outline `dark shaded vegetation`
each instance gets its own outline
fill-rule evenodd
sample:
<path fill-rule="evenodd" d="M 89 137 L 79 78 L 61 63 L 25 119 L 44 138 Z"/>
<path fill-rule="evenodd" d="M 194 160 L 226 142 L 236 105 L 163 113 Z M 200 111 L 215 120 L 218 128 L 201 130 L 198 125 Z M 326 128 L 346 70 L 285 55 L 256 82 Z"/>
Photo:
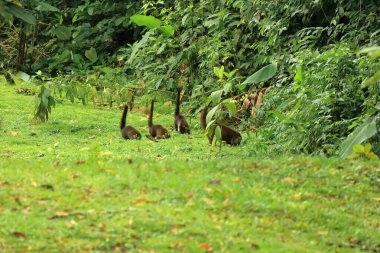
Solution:
<path fill-rule="evenodd" d="M 46 120 L 56 99 L 81 100 L 84 104 L 88 103 L 116 105 L 133 102 L 135 97 L 137 103 L 144 104 L 140 97 L 160 94 L 163 101 L 175 101 L 176 86 L 184 87 L 183 105 L 189 115 L 194 116 L 205 103 L 217 108 L 208 119 L 231 125 L 254 136 L 255 145 L 271 146 L 271 152 L 288 152 L 336 155 L 346 147 L 342 144 L 355 129 L 359 130 L 368 119 L 379 127 L 379 82 L 377 77 L 370 85 L 362 84 L 377 72 L 380 66 L 379 61 L 364 54 L 356 54 L 359 50 L 380 44 L 380 8 L 377 0 L 356 1 L 350 0 L 262 1 L 264 0 L 207 2 L 197 1 L 114 1 L 102 0 L 87 2 L 67 1 L 0 1 L 1 11 L 0 57 L 4 59 L 0 66 L 1 73 L 12 81 L 17 80 L 16 69 L 28 74 L 33 83 L 42 86 L 37 103 L 36 115 L 42 120 Z M 135 14 L 154 16 L 165 26 L 174 28 L 174 36 L 168 36 L 159 29 L 151 29 L 137 25 L 129 18 Z M 261 82 L 242 84 L 247 77 L 267 64 L 276 64 L 277 70 L 274 78 Z M 375 152 L 380 153 L 380 138 L 377 132 L 359 140 L 373 144 Z"/>

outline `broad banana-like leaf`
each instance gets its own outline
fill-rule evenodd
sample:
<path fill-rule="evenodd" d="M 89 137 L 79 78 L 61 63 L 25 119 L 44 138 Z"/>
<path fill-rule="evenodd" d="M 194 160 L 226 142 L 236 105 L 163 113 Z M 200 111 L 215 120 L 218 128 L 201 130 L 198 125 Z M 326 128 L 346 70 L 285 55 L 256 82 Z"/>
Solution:
<path fill-rule="evenodd" d="M 145 26 L 151 29 L 159 28 L 161 26 L 162 22 L 162 21 L 152 16 L 140 15 L 134 15 L 130 18 L 132 22 L 139 26 Z"/>
<path fill-rule="evenodd" d="M 11 13 L 14 16 L 24 21 L 29 24 L 34 25 L 36 24 L 36 19 L 33 14 L 29 11 L 22 8 L 14 4 L 12 4 L 7 6 L 10 14 Z"/>
<path fill-rule="evenodd" d="M 276 74 L 277 70 L 277 64 L 269 64 L 256 72 L 245 80 L 241 85 L 244 89 L 248 83 L 249 84 L 263 82 L 271 78 Z"/>
<path fill-rule="evenodd" d="M 371 117 L 366 119 L 364 123 L 356 128 L 346 139 L 341 145 L 340 150 L 340 157 L 344 158 L 351 154 L 353 151 L 353 146 L 356 144 L 360 144 L 362 143 L 373 136 L 377 133 L 376 123 L 376 119 L 373 117 Z"/>

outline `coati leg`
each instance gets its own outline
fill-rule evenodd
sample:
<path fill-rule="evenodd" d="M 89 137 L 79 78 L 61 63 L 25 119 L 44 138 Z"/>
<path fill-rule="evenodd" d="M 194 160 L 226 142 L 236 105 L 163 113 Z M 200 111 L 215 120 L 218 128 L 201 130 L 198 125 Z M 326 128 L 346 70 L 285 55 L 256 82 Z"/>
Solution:
<path fill-rule="evenodd" d="M 128 110 L 128 106 L 124 106 L 123 114 L 122 115 L 120 124 L 120 128 L 121 134 L 124 139 L 141 139 L 141 135 L 140 132 L 131 126 L 126 126 L 126 119 Z"/>
<path fill-rule="evenodd" d="M 239 145 L 242 139 L 242 137 L 240 133 L 225 125 L 218 123 L 221 129 L 221 140 L 226 142 L 227 144 L 232 145 Z M 200 120 L 201 125 L 204 130 L 205 130 L 207 126 L 206 121 L 207 112 L 208 108 L 209 107 L 205 106 L 201 113 Z M 209 142 L 211 144 L 215 134 L 215 128 L 210 135 L 209 133 L 207 136 Z"/>
<path fill-rule="evenodd" d="M 165 139 L 170 138 L 170 134 L 169 134 L 168 130 L 161 125 L 154 125 L 153 122 L 153 116 L 154 104 L 154 100 L 151 101 L 151 107 L 148 122 L 148 124 L 150 136 L 156 139 Z"/>
<path fill-rule="evenodd" d="M 176 130 L 178 132 L 182 134 L 186 133 L 190 134 L 190 129 L 188 124 L 183 115 L 180 114 L 180 94 L 183 88 L 179 87 L 177 89 L 177 94 L 175 111 L 174 116 L 174 127 Z"/>
<path fill-rule="evenodd" d="M 157 140 L 153 137 L 147 134 L 146 137 L 150 140 L 155 141 L 153 142 L 157 142 Z"/>

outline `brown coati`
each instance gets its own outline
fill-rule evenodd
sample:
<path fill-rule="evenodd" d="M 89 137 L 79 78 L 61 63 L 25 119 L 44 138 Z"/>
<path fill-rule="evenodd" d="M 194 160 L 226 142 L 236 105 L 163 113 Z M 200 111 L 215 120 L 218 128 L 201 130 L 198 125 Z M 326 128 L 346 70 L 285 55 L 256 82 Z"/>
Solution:
<path fill-rule="evenodd" d="M 170 137 L 168 130 L 166 129 L 161 125 L 154 125 L 153 122 L 154 101 L 154 100 L 151 101 L 151 106 L 148 123 L 150 136 L 156 139 L 166 139 Z"/>
<path fill-rule="evenodd" d="M 121 134 L 124 139 L 141 139 L 141 135 L 140 132 L 131 126 L 126 126 L 126 119 L 128 110 L 128 106 L 124 106 L 123 114 L 122 115 L 120 124 L 120 128 Z"/>
<path fill-rule="evenodd" d="M 232 145 L 239 145 L 242 139 L 242 137 L 240 133 L 233 129 L 222 124 L 218 123 L 221 129 L 221 140 L 226 142 L 227 144 Z M 209 107 L 205 106 L 201 113 L 200 120 L 201 125 L 204 130 L 207 128 L 206 119 L 208 108 Z M 212 133 L 207 135 L 210 144 L 211 144 L 215 134 L 215 128 Z"/>
<path fill-rule="evenodd" d="M 177 89 L 177 95 L 175 111 L 174 116 L 174 126 L 176 130 L 177 131 L 182 134 L 186 133 L 190 134 L 190 129 L 188 124 L 185 119 L 183 115 L 180 114 L 180 94 L 183 88 L 179 87 Z"/>

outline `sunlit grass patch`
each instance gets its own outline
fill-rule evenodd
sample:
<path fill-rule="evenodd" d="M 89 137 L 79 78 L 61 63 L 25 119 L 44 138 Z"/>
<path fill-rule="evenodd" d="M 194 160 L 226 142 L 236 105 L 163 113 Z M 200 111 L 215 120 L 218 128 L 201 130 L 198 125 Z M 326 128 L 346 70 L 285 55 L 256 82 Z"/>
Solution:
<path fill-rule="evenodd" d="M 173 133 L 172 138 L 155 143 L 145 138 L 140 141 L 126 141 L 121 139 L 118 128 L 121 110 L 69 104 L 61 104 L 56 107 L 48 124 L 35 124 L 30 120 L 31 108 L 26 108 L 32 98 L 14 94 L 8 86 L 5 95 L 0 98 L 0 104 L 3 120 L 0 138 L 0 252 L 7 252 L 334 252 L 375 252 L 380 251 L 378 221 L 380 216 L 379 205 L 379 164 L 360 161 L 350 162 L 332 158 L 279 156 L 270 158 L 268 154 L 255 155 L 254 145 L 246 143 L 238 147 L 210 147 L 201 130 L 195 128 L 190 136 Z M 147 131 L 145 114 L 132 112 L 128 118 L 144 135 Z M 172 115 L 161 115 L 156 119 L 167 127 L 172 125 Z"/>

